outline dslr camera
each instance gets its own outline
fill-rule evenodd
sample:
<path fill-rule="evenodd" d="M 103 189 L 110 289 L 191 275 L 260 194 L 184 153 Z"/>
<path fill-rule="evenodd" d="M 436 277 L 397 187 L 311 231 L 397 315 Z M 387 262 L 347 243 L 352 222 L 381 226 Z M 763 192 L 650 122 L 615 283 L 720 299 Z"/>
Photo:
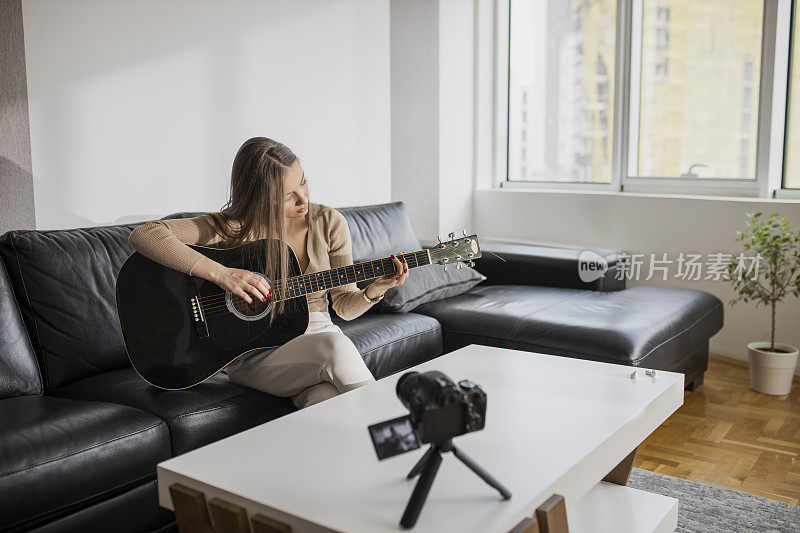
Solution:
<path fill-rule="evenodd" d="M 409 415 L 368 426 L 379 460 L 420 447 L 420 443 L 427 443 L 431 446 L 407 475 L 407 479 L 419 478 L 400 521 L 401 527 L 411 528 L 415 525 L 441 463 L 443 452 L 453 452 L 454 456 L 488 484 L 499 492 L 503 499 L 510 499 L 512 493 L 451 442 L 453 438 L 467 433 L 484 429 L 487 403 L 487 396 L 481 387 L 467 379 L 455 383 L 440 371 L 417 372 L 411 371 L 401 376 L 396 385 L 396 395 L 409 411 Z"/>
<path fill-rule="evenodd" d="M 487 397 L 482 388 L 470 380 L 463 380 L 456 383 L 439 371 L 418 372 L 414 371 L 404 374 L 398 381 L 396 387 L 397 396 L 410 413 L 410 422 L 421 443 L 441 443 L 463 434 L 484 429 L 485 424 Z"/>

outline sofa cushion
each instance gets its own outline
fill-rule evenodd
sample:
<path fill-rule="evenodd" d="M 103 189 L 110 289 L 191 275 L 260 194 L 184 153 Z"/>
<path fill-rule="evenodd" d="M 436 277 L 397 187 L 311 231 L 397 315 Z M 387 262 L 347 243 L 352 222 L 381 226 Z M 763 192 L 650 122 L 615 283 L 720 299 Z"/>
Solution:
<path fill-rule="evenodd" d="M 158 481 L 154 479 L 129 490 L 104 499 L 57 519 L 47 521 L 42 525 L 26 531 L 28 533 L 51 533 L 109 531 L 116 533 L 130 533 L 149 532 L 172 533 L 176 531 L 174 513 L 158 505 Z M 160 527 L 172 521 L 172 527 L 164 528 Z M 97 526 L 114 524 L 113 529 Z"/>
<path fill-rule="evenodd" d="M 127 490 L 154 478 L 157 463 L 170 458 L 168 431 L 163 420 L 137 409 L 120 405 L 37 396 L 22 396 L 0 400 L 0 495 L 0 529 L 48 515 L 53 518 L 62 510 L 66 513 L 91 504 L 93 500 Z"/>
<path fill-rule="evenodd" d="M 470 344 L 482 344 L 571 357 L 669 370 L 675 367 L 686 355 L 721 329 L 723 321 L 723 306 L 719 299 L 705 292 L 667 287 L 639 286 L 620 291 L 606 292 L 528 286 L 494 285 L 476 287 L 467 293 L 445 301 L 426 304 L 417 308 L 416 312 L 434 317 L 442 323 L 446 351 Z"/>
<path fill-rule="evenodd" d="M 398 313 L 406 313 L 425 303 L 441 300 L 462 294 L 487 278 L 472 268 L 464 266 L 461 270 L 451 266 L 446 272 L 441 265 L 435 264 L 413 269 L 406 280 L 402 285 L 387 290 L 382 301 L 377 304 L 381 312 Z"/>
<path fill-rule="evenodd" d="M 116 309 L 115 296 L 116 277 L 122 264 L 133 251 L 127 237 L 135 225 L 120 225 L 68 230 L 30 231 L 11 231 L 0 237 L 0 253 L 5 262 L 42 371 L 45 388 L 50 389 L 78 379 L 129 365 Z"/>
<path fill-rule="evenodd" d="M 529 285 L 605 291 L 621 290 L 625 288 L 624 262 L 618 253 L 608 250 L 589 248 L 574 248 L 521 244 L 506 244 L 490 242 L 482 242 L 481 247 L 482 256 L 475 260 L 475 268 L 487 277 L 486 285 Z M 590 272 L 584 272 L 585 280 L 581 278 L 581 265 L 586 266 L 595 261 L 605 263 L 605 271 L 595 271 L 596 275 L 586 275 Z"/>
<path fill-rule="evenodd" d="M 369 313 L 351 321 L 345 321 L 333 315 L 332 319 L 353 342 L 361 354 L 368 368 L 377 380 L 394 373 L 431 359 L 442 354 L 442 336 L 440 323 L 433 318 L 413 313 L 401 314 L 391 314 Z"/>
<path fill-rule="evenodd" d="M 266 422 L 296 410 L 290 399 L 272 396 L 256 390 L 230 383 L 226 374 L 220 373 L 193 387 L 178 391 L 159 389 L 149 384 L 136 374 L 134 368 L 125 368 L 89 377 L 53 390 L 51 394 L 65 398 L 111 402 L 135 407 L 157 416 L 166 421 L 169 427 L 172 455 L 179 455 L 188 451 Z"/>
<path fill-rule="evenodd" d="M 418 251 L 421 247 L 412 227 L 410 219 L 402 202 L 355 207 L 336 208 L 346 219 L 351 236 L 353 262 L 357 262 L 387 257 L 392 254 L 400 252 L 406 253 Z"/>
<path fill-rule="evenodd" d="M 9 281 L 4 263 L 0 259 L 0 399 L 29 394 L 42 394 L 42 384 L 37 361 L 19 310 L 18 304 Z"/>

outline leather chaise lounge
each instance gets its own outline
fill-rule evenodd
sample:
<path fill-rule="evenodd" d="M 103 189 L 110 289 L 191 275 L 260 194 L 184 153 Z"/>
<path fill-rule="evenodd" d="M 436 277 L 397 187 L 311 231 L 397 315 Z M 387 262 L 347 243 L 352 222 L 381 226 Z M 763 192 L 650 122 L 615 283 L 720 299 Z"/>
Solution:
<path fill-rule="evenodd" d="M 115 275 L 132 250 L 127 239 L 135 224 L 67 230 L 7 232 L 0 241 L 0 531 L 93 531 L 112 526 L 114 531 L 155 531 L 174 527 L 174 516 L 157 505 L 156 463 L 295 411 L 290 401 L 230 383 L 223 372 L 188 390 L 168 391 L 149 386 L 133 370 L 127 358 L 115 306 Z M 616 275 L 620 266 L 616 253 L 602 253 L 610 268 L 604 276 L 588 284 L 577 276 L 578 251 L 530 246 L 482 246 L 500 255 L 505 262 L 486 252 L 474 267 L 488 278 L 460 296 L 427 303 L 407 313 L 381 313 L 373 309 L 349 323 L 333 317 L 358 348 L 371 372 L 379 379 L 467 344 L 482 344 L 682 372 L 690 388 L 701 383 L 708 358 L 708 340 L 722 327 L 723 307 L 717 298 L 699 291 L 654 287 L 626 288 Z M 402 203 L 340 209 L 350 224 L 355 262 L 420 248 Z M 166 218 L 195 215 L 183 212 Z"/>

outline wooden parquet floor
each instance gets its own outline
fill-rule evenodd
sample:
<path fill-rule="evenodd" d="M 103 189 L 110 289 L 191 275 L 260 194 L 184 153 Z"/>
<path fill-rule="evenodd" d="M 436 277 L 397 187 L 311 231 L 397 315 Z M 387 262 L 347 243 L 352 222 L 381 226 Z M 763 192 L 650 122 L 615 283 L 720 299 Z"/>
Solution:
<path fill-rule="evenodd" d="M 696 391 L 686 393 L 683 405 L 640 446 L 634 466 L 672 476 L 732 489 L 800 506 L 800 383 L 796 377 L 791 394 L 784 396 L 767 396 L 750 390 L 747 364 L 712 354 L 703 386 Z"/>

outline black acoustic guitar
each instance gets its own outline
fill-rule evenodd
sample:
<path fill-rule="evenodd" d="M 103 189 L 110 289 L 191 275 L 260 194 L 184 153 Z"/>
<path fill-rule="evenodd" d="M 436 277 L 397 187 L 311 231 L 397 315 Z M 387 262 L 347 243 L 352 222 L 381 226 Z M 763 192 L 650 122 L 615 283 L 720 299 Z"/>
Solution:
<path fill-rule="evenodd" d="M 251 303 L 222 289 L 213 283 L 164 266 L 135 251 L 124 263 L 117 278 L 116 303 L 127 352 L 134 369 L 147 382 L 159 388 L 173 390 L 189 388 L 211 377 L 238 357 L 252 350 L 279 346 L 304 333 L 308 326 L 307 294 L 351 283 L 377 278 L 397 270 L 390 257 L 303 275 L 292 249 L 280 240 L 268 239 L 233 248 L 224 249 L 190 245 L 195 250 L 228 267 L 256 271 L 250 258 L 265 246 L 285 246 L 289 257 L 289 270 L 285 287 L 265 277 L 271 285 L 271 296 L 265 303 L 253 298 Z M 448 240 L 432 248 L 402 255 L 410 269 L 435 263 L 461 267 L 461 260 L 470 262 L 481 255 L 476 234 L 457 238 L 451 233 Z M 276 317 L 270 326 L 268 314 L 278 300 L 286 300 L 284 312 Z"/>

